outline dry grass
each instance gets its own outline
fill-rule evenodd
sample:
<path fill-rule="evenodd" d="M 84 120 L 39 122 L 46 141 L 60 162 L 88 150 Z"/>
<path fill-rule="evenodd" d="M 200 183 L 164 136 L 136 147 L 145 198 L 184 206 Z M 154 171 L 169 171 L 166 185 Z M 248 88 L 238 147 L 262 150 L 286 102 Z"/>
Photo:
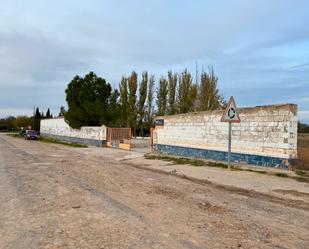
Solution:
<path fill-rule="evenodd" d="M 299 134 L 298 137 L 298 159 L 295 164 L 294 167 L 295 169 L 302 170 L 308 170 L 309 172 L 309 134 Z"/>

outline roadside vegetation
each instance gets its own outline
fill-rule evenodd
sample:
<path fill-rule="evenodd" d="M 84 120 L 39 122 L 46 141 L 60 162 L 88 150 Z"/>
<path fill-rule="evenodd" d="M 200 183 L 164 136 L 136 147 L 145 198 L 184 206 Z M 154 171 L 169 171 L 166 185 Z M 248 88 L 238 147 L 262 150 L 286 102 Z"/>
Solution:
<path fill-rule="evenodd" d="M 154 160 L 161 160 L 169 162 L 176 165 L 189 165 L 198 167 L 201 166 L 212 167 L 224 169 L 228 169 L 228 165 L 224 163 L 220 162 L 208 161 L 199 159 L 183 157 L 179 157 L 170 155 L 162 154 L 158 154 L 154 153 L 156 154 L 148 154 L 144 155 L 145 159 Z M 309 182 L 309 173 L 305 171 L 297 170 L 295 172 L 295 176 L 293 176 L 287 173 L 283 172 L 278 172 L 262 170 L 251 168 L 243 167 L 232 165 L 231 168 L 232 171 L 243 171 L 256 173 L 261 174 L 271 175 L 279 177 L 288 178 L 292 178 L 299 181 L 305 182 Z"/>
<path fill-rule="evenodd" d="M 66 142 L 55 139 L 42 136 L 39 136 L 37 140 L 38 141 L 46 143 L 51 143 L 64 145 L 74 147 L 76 147 L 85 148 L 89 146 L 81 144 L 72 142 Z M 18 133 L 10 133 L 6 135 L 9 136 L 24 139 L 24 137 L 19 135 Z"/>
<path fill-rule="evenodd" d="M 10 116 L 5 118 L 0 119 L 0 131 L 7 132 L 15 132 L 20 130 L 23 128 L 24 130 L 29 128 L 28 127 L 38 132 L 40 131 L 40 122 L 43 118 L 44 119 L 52 118 L 53 116 L 51 113 L 49 107 L 47 110 L 45 114 L 44 114 L 43 110 L 42 113 L 37 106 L 34 116 L 30 117 L 24 115 L 15 117 L 14 116 Z"/>

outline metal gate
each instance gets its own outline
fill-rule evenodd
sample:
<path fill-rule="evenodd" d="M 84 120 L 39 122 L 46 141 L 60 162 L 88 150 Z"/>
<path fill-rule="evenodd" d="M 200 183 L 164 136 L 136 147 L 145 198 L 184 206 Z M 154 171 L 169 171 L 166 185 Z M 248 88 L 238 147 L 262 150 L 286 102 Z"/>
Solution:
<path fill-rule="evenodd" d="M 117 148 L 126 150 L 130 150 L 131 148 L 131 128 L 107 128 L 107 146 Z"/>

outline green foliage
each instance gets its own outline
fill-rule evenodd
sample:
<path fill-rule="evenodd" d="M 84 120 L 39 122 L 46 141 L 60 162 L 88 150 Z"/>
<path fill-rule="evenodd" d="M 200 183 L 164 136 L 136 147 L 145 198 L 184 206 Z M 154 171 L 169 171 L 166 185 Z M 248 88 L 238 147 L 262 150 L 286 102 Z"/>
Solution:
<path fill-rule="evenodd" d="M 82 78 L 76 75 L 68 85 L 66 91 L 66 99 L 68 106 L 68 110 L 65 114 L 65 119 L 72 128 L 79 128 L 82 126 L 98 126 L 111 124 L 114 122 L 110 107 L 112 100 L 112 89 L 109 83 L 106 82 L 106 80 L 98 76 L 92 72 L 91 72 Z"/>
<path fill-rule="evenodd" d="M 154 113 L 154 92 L 155 92 L 154 88 L 155 80 L 154 75 L 151 75 L 149 79 L 148 89 L 147 92 L 147 103 L 146 120 L 148 128 L 149 130 L 151 126 L 152 126 Z"/>
<path fill-rule="evenodd" d="M 287 173 L 277 172 L 273 174 L 276 176 L 281 177 L 288 177 L 288 174 Z"/>
<path fill-rule="evenodd" d="M 168 83 L 166 79 L 162 76 L 160 79 L 159 84 L 159 88 L 157 92 L 157 115 L 164 115 L 166 114 L 167 106 L 167 101 L 168 87 Z"/>
<path fill-rule="evenodd" d="M 219 90 L 217 87 L 218 78 L 214 73 L 214 72 L 213 68 L 209 68 L 209 73 L 203 72 L 202 71 L 201 78 L 201 82 L 199 88 L 198 101 L 197 110 L 199 111 L 214 110 L 218 109 L 222 107 L 222 98 L 219 94 Z"/>
<path fill-rule="evenodd" d="M 63 107 L 60 111 L 59 116 L 64 115 L 66 120 L 72 128 L 77 128 L 87 125 L 90 126 L 96 126 L 104 124 L 111 126 L 122 126 L 131 127 L 135 136 L 137 129 L 143 133 L 144 129 L 148 129 L 152 126 L 154 114 L 154 109 L 157 109 L 156 115 L 160 115 L 180 113 L 185 113 L 198 110 L 212 110 L 220 108 L 227 103 L 219 93 L 217 86 L 218 77 L 214 73 L 213 68 L 207 73 L 202 72 L 200 86 L 198 82 L 194 85 L 191 73 L 186 69 L 179 75 L 168 70 L 167 78 L 161 76 L 156 89 L 154 75 L 149 76 L 147 72 L 143 72 L 141 82 L 138 85 L 138 75 L 134 70 L 129 77 L 123 76 L 119 85 L 119 92 L 116 90 L 112 90 L 111 86 L 103 78 L 97 77 L 92 71 L 83 78 L 78 76 L 74 77 L 66 89 L 68 108 L 66 113 Z M 51 115 L 48 109 L 46 116 Z M 158 93 L 154 101 L 154 93 Z"/>
<path fill-rule="evenodd" d="M 11 131 L 16 129 L 15 124 L 14 126 L 14 122 L 16 118 L 12 116 L 11 116 L 4 118 L 0 119 L 0 130 L 5 131 Z"/>
<path fill-rule="evenodd" d="M 118 90 L 116 89 L 114 89 L 111 94 L 111 95 L 107 111 L 108 114 L 109 112 L 110 121 L 106 123 L 106 125 L 111 126 L 121 126 L 122 122 L 121 117 L 121 106 L 119 102 L 119 99 L 120 95 Z"/>
<path fill-rule="evenodd" d="M 38 107 L 37 106 L 36 110 L 33 120 L 33 128 L 34 130 L 39 132 L 40 130 L 40 122 L 43 117 L 42 116 L 40 112 Z"/>
<path fill-rule="evenodd" d="M 175 164 L 178 164 L 183 165 L 183 164 L 195 166 L 206 166 L 205 161 L 199 159 L 195 159 L 183 157 L 178 157 L 166 155 L 160 155 L 150 154 L 146 154 L 144 155 L 145 159 L 154 160 L 161 160 L 171 162 Z"/>
<path fill-rule="evenodd" d="M 309 133 L 309 125 L 299 122 L 298 123 L 298 133 Z"/>
<path fill-rule="evenodd" d="M 65 110 L 64 106 L 61 106 L 60 109 L 58 116 L 61 117 L 63 117 L 64 116 L 66 111 Z"/>
<path fill-rule="evenodd" d="M 167 113 L 171 115 L 176 113 L 176 92 L 178 76 L 175 72 L 173 75 L 172 71 L 169 71 L 168 74 L 168 109 Z"/>
<path fill-rule="evenodd" d="M 137 98 L 136 94 L 138 85 L 137 82 L 137 74 L 134 70 L 131 74 L 131 75 L 128 80 L 128 88 L 129 92 L 128 99 L 128 115 L 130 127 L 133 128 L 134 134 L 135 136 L 136 134 L 136 128 L 137 110 L 136 104 Z"/>
<path fill-rule="evenodd" d="M 215 162 L 209 161 L 211 162 L 207 162 L 207 166 L 219 168 L 228 168 L 228 165 L 224 163 L 219 162 Z"/>
<path fill-rule="evenodd" d="M 50 110 L 48 107 L 48 110 L 47 110 L 45 118 L 48 118 L 46 119 L 52 118 L 52 113 L 51 115 Z"/>
<path fill-rule="evenodd" d="M 194 111 L 195 110 L 195 106 L 197 94 L 197 85 L 193 84 L 192 77 L 190 73 L 189 73 L 187 69 L 185 69 L 182 73 L 180 79 L 178 87 L 178 96 L 177 100 L 178 108 L 178 113 L 186 113 L 190 111 Z"/>
<path fill-rule="evenodd" d="M 121 82 L 119 86 L 120 96 L 121 114 L 121 121 L 124 126 L 129 126 L 129 122 L 128 115 L 129 111 L 128 94 L 128 78 L 122 76 Z"/>
<path fill-rule="evenodd" d="M 22 128 L 26 129 L 29 127 L 27 126 L 32 126 L 33 124 L 33 118 L 26 116 L 18 116 L 14 121 L 14 125 L 17 129 L 21 129 Z M 33 129 L 35 128 L 33 127 L 32 127 Z"/>
<path fill-rule="evenodd" d="M 144 127 L 143 123 L 145 116 L 145 103 L 147 96 L 148 75 L 148 74 L 149 73 L 145 72 L 142 75 L 142 80 L 139 86 L 139 93 L 138 110 L 138 121 L 139 129 L 141 130 L 141 134 L 143 137 L 143 131 Z"/>

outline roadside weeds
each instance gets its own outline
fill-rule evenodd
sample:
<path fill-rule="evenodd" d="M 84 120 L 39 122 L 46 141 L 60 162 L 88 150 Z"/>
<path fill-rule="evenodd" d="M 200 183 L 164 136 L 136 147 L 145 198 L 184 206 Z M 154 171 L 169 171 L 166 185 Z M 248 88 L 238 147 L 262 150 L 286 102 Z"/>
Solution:
<path fill-rule="evenodd" d="M 191 165 L 196 167 L 200 167 L 202 166 L 219 168 L 223 169 L 227 169 L 228 165 L 224 163 L 220 162 L 207 161 L 199 159 L 183 157 L 177 157 L 169 155 L 165 155 L 149 153 L 144 155 L 145 159 L 156 160 L 164 160 L 162 161 L 172 162 L 173 164 L 184 165 Z M 256 173 L 261 174 L 270 175 L 279 177 L 288 178 L 294 179 L 301 182 L 309 182 L 309 172 L 302 171 L 298 170 L 295 171 L 295 176 L 290 176 L 289 174 L 282 172 L 272 172 L 264 170 L 255 169 L 249 168 L 245 168 L 238 166 L 231 166 L 231 170 L 234 171 L 243 171 Z"/>

